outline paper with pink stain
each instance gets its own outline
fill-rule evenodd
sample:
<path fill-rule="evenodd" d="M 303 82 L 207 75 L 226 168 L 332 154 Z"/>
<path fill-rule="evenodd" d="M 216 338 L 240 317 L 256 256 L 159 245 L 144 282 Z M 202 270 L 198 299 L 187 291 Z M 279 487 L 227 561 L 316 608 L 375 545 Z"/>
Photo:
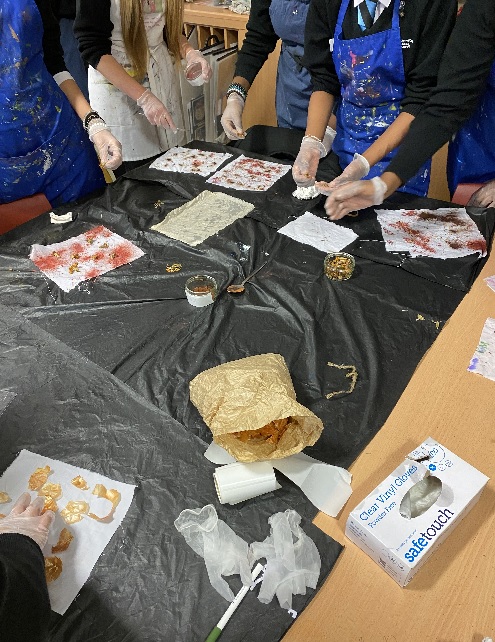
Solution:
<path fill-rule="evenodd" d="M 485 278 L 484 280 L 488 286 L 489 287 L 494 291 L 495 291 L 495 274 L 494 276 L 490 276 Z"/>
<path fill-rule="evenodd" d="M 424 256 L 443 259 L 461 257 L 476 253 L 485 256 L 487 251 L 486 241 L 464 208 L 440 208 L 435 210 L 422 209 L 418 210 L 376 210 L 378 220 L 381 226 L 386 249 L 390 252 L 401 252 L 408 251 L 412 257 Z"/>
<path fill-rule="evenodd" d="M 36 244 L 32 246 L 30 258 L 44 274 L 57 284 L 64 292 L 68 292 L 82 282 L 96 277 L 131 262 L 145 254 L 142 250 L 126 239 L 112 232 L 103 226 L 99 226 L 66 241 L 45 246 Z"/>
<path fill-rule="evenodd" d="M 495 319 L 488 317 L 483 328 L 479 343 L 468 367 L 468 371 L 479 374 L 495 382 Z"/>

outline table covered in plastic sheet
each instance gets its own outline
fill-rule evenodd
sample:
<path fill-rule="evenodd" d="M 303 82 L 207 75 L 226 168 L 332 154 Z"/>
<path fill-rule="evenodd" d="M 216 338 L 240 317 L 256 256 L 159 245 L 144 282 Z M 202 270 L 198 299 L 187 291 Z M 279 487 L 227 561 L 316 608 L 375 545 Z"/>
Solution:
<path fill-rule="evenodd" d="M 328 280 L 323 271 L 324 253 L 278 233 L 278 229 L 306 211 L 324 217 L 323 196 L 306 202 L 295 199 L 290 171 L 266 192 L 237 191 L 233 195 L 255 205 L 252 212 L 194 248 L 149 229 L 168 213 L 205 190 L 227 192 L 198 176 L 138 168 L 107 188 L 101 196 L 57 209 L 57 215 L 72 210 L 74 221 L 54 226 L 46 214 L 3 236 L 0 247 L 1 359 L 0 390 L 15 394 L 0 417 L 1 442 L 0 471 L 5 470 L 22 447 L 138 486 L 131 509 L 75 601 L 63 617 L 53 615 L 52 640 L 116 640 L 203 640 L 228 605 L 211 587 L 203 560 L 188 547 L 172 524 L 182 510 L 213 503 L 222 519 L 247 541 L 260 541 L 268 535 L 267 517 L 292 507 L 303 517 L 303 529 L 314 539 L 322 557 L 321 585 L 338 556 L 341 547 L 310 523 L 317 511 L 296 486 L 279 474 L 281 489 L 234 506 L 219 504 L 213 481 L 214 466 L 202 456 L 212 435 L 189 398 L 189 382 L 203 370 L 232 360 L 263 353 L 280 353 L 288 365 L 298 401 L 322 419 L 325 428 L 318 442 L 304 452 L 326 463 L 348 467 L 380 428 L 404 390 L 414 370 L 478 274 L 484 261 L 476 253 L 459 259 L 414 258 L 386 253 L 374 210 L 338 222 L 359 236 L 346 250 L 356 257 L 355 275 L 342 283 Z M 139 246 L 145 253 L 141 258 L 66 292 L 47 279 L 29 259 L 31 245 L 61 242 L 101 224 Z M 263 606 L 251 592 L 223 633 L 224 640 L 279 640 L 290 625 L 292 617 L 275 602 Z M 219 293 L 213 305 L 197 309 L 187 303 L 183 286 L 190 275 L 206 272 L 217 280 Z M 438 208 L 446 203 L 401 194 L 386 202 L 384 208 Z M 239 281 L 263 262 L 268 261 L 240 296 L 233 297 L 224 290 L 229 283 Z M 485 209 L 467 209 L 488 242 L 494 226 Z M 349 387 L 344 371 L 328 364 L 353 366 L 358 375 L 353 392 L 331 395 Z M 312 595 L 294 597 L 294 610 L 301 611 Z M 203 149 L 224 151 L 223 146 L 197 143 Z M 166 271 L 170 264 L 181 264 L 179 272 Z"/>

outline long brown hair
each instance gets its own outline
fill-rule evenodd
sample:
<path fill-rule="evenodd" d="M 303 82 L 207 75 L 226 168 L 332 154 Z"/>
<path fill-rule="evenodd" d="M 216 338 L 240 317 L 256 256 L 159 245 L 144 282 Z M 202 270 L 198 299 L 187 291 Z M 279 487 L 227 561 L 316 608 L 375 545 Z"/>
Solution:
<path fill-rule="evenodd" d="M 123 38 L 126 51 L 135 73 L 137 80 L 141 80 L 146 76 L 149 53 L 143 17 L 142 0 L 121 0 L 120 9 Z M 175 57 L 176 61 L 180 60 L 180 42 L 179 38 L 182 32 L 183 24 L 183 0 L 166 0 L 165 21 L 164 34 L 167 46 L 171 54 Z"/>

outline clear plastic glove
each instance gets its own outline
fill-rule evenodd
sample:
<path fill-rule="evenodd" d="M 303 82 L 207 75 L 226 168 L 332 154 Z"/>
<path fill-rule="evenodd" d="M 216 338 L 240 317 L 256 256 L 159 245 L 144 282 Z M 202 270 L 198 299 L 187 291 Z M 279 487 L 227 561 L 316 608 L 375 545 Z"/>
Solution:
<path fill-rule="evenodd" d="M 210 504 L 200 509 L 187 509 L 182 511 L 173 524 L 184 537 L 188 545 L 199 555 L 204 558 L 210 582 L 217 592 L 229 602 L 235 598 L 228 584 L 222 577 L 234 574 L 240 574 L 243 585 L 250 586 L 252 582 L 247 543 L 241 538 L 223 521 L 219 520 L 214 506 Z"/>
<path fill-rule="evenodd" d="M 292 595 L 299 594 L 306 595 L 306 586 L 315 589 L 318 581 L 321 565 L 321 559 L 317 548 L 313 541 L 304 533 L 300 526 L 301 517 L 295 510 L 287 510 L 271 516 L 268 521 L 271 527 L 271 534 L 262 542 L 256 542 L 250 545 L 250 552 L 253 562 L 264 557 L 267 562 L 258 598 L 263 603 L 269 603 L 276 594 L 281 607 L 285 609 L 292 609 Z"/>
<path fill-rule="evenodd" d="M 242 126 L 242 115 L 245 103 L 244 99 L 238 93 L 231 93 L 227 100 L 226 106 L 221 118 L 221 123 L 227 137 L 231 140 L 236 140 L 243 139 L 245 136 Z"/>
<path fill-rule="evenodd" d="M 326 155 L 330 152 L 332 145 L 337 133 L 332 127 L 328 126 L 327 125 L 325 132 L 322 142 L 324 146 L 326 151 Z"/>
<path fill-rule="evenodd" d="M 142 108 L 144 114 L 148 120 L 152 125 L 161 126 L 165 128 L 169 128 L 176 132 L 177 128 L 168 110 L 158 98 L 147 88 L 142 95 L 136 101 L 138 106 Z"/>
<path fill-rule="evenodd" d="M 88 135 L 94 146 L 103 167 L 113 170 L 119 167 L 122 163 L 122 147 L 120 143 L 110 132 L 103 120 L 99 119 L 94 119 L 88 127 Z"/>
<path fill-rule="evenodd" d="M 342 185 L 353 181 L 357 181 L 364 177 L 369 173 L 370 169 L 369 163 L 362 155 L 355 153 L 353 159 L 349 165 L 343 170 L 342 174 L 329 183 L 323 182 L 319 182 L 317 187 L 320 193 L 325 194 L 330 194 L 331 191 Z"/>
<path fill-rule="evenodd" d="M 495 207 L 495 179 L 486 183 L 480 188 L 474 192 L 467 204 L 468 206 L 483 207 Z"/>
<path fill-rule="evenodd" d="M 50 527 L 55 518 L 55 514 L 51 511 L 47 511 L 42 515 L 41 513 L 44 507 L 44 497 L 37 497 L 32 503 L 30 494 L 26 492 L 21 495 L 13 507 L 10 513 L 4 518 L 0 520 L 0 534 L 11 533 L 21 534 L 29 537 L 35 541 L 41 549 L 45 546 L 48 538 Z"/>
<path fill-rule="evenodd" d="M 331 220 L 337 220 L 342 218 L 351 212 L 382 204 L 388 187 L 380 177 L 375 177 L 369 180 L 347 183 L 332 191 L 325 203 L 325 211 Z"/>
<path fill-rule="evenodd" d="M 212 75 L 212 70 L 210 65 L 202 53 L 198 50 L 190 49 L 187 53 L 185 57 L 186 62 L 188 66 L 198 62 L 201 66 L 202 70 L 202 76 L 205 82 L 209 81 Z"/>
<path fill-rule="evenodd" d="M 298 187 L 308 187 L 314 184 L 320 158 L 326 155 L 326 149 L 322 142 L 315 138 L 306 135 L 302 140 L 299 152 L 293 166 L 292 172 L 293 178 Z"/>

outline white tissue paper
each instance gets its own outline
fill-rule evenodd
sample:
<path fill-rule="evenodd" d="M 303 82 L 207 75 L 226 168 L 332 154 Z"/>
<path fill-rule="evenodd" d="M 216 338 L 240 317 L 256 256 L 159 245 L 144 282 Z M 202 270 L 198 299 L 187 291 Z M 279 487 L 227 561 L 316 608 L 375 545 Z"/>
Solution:
<path fill-rule="evenodd" d="M 353 231 L 346 227 L 321 218 L 306 211 L 305 213 L 278 230 L 278 232 L 304 244 L 310 245 L 324 252 L 334 252 L 339 251 L 351 244 L 358 236 Z"/>

